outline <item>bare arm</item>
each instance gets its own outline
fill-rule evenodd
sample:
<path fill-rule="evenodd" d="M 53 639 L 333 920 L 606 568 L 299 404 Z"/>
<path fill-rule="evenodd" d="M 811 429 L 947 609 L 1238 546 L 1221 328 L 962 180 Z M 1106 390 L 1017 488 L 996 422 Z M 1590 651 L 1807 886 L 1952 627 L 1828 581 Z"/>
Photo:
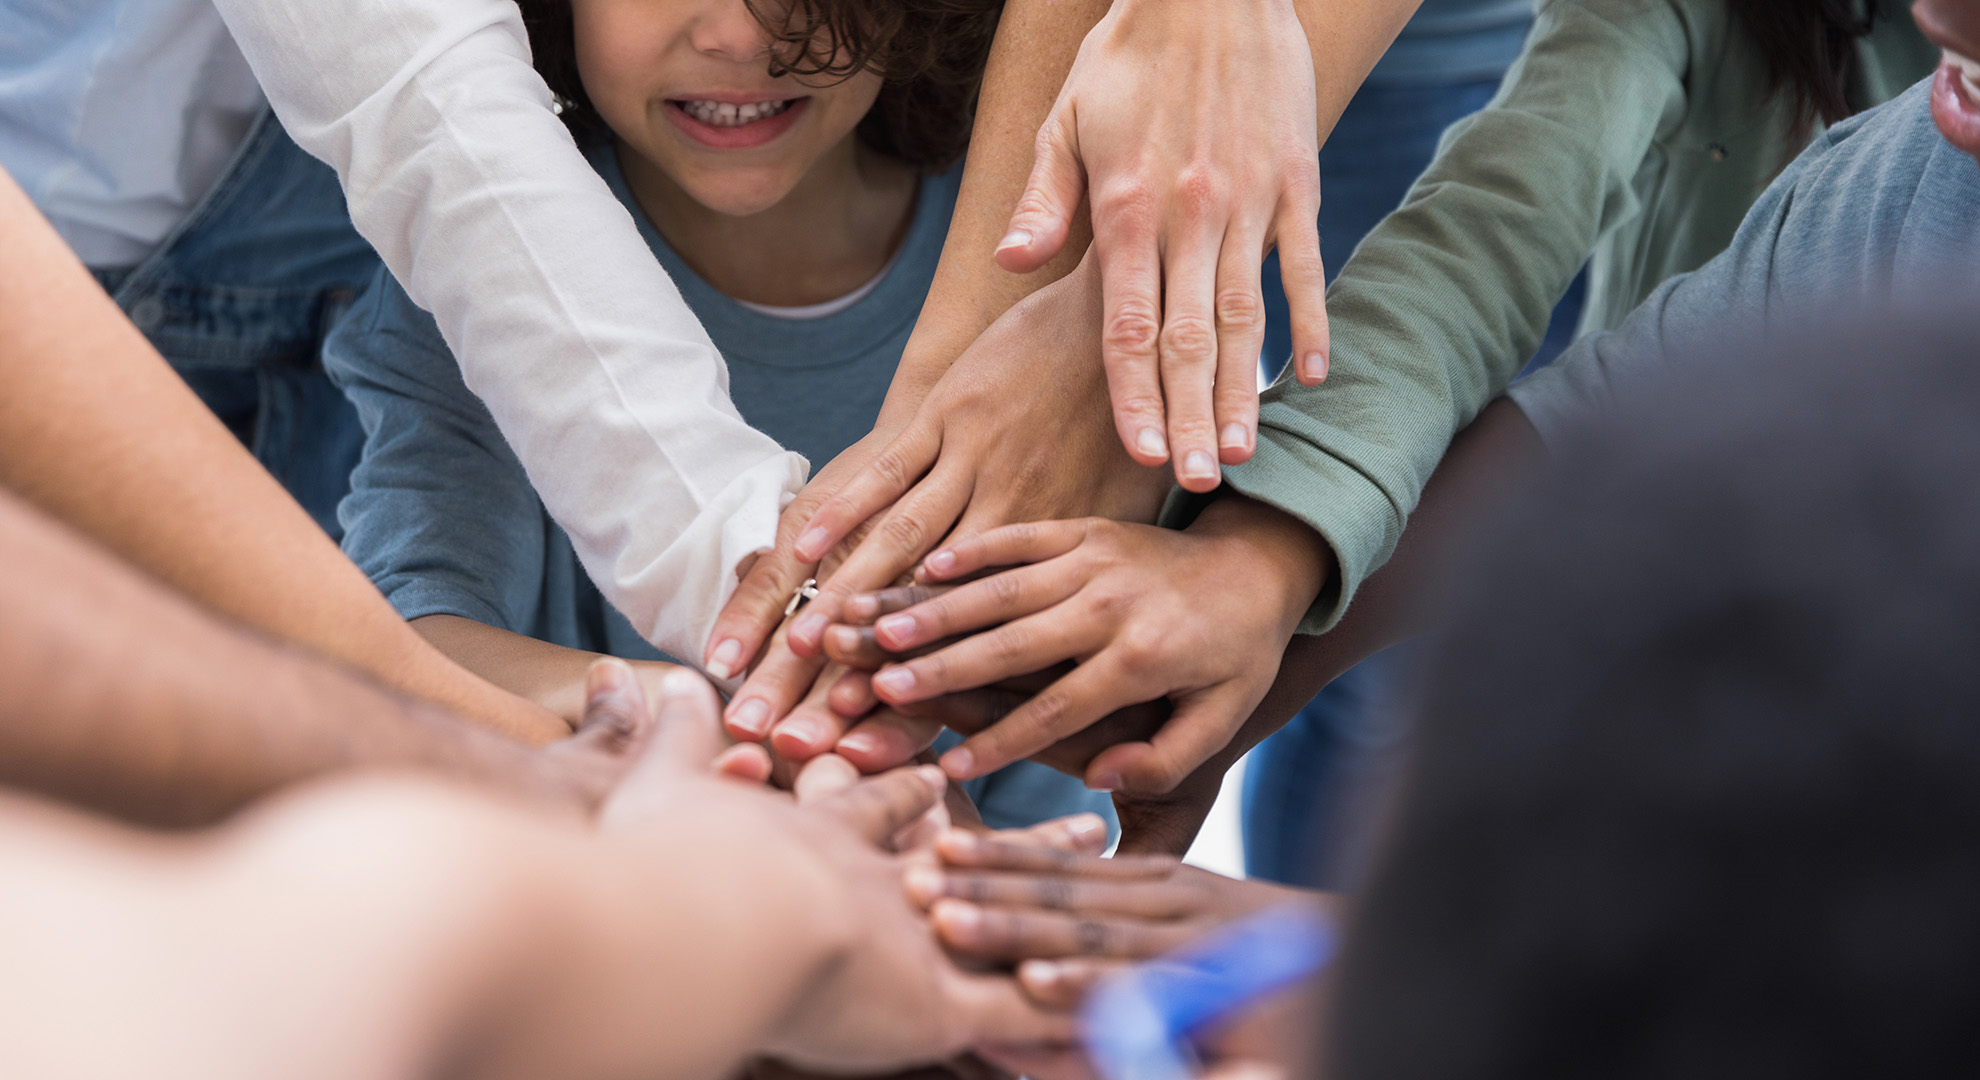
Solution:
<path fill-rule="evenodd" d="M 559 646 L 458 616 L 434 615 L 411 620 L 414 629 L 450 659 L 504 690 L 544 706 L 575 727 L 581 721 L 585 705 L 585 686 L 588 669 L 602 655 Z M 677 665 L 642 661 L 627 661 L 644 681 L 654 682 Z"/>
<path fill-rule="evenodd" d="M 330 664 L 225 624 L 100 551 L 4 492 L 0 496 L 0 687 L 0 781 L 135 819 L 174 826 L 215 820 L 258 796 L 312 776 L 358 765 L 395 765 L 434 769 L 508 788 L 588 802 L 602 793 L 606 775 L 588 776 L 584 769 L 610 764 L 608 754 L 586 753 L 589 738 L 540 753 L 382 689 Z"/>
<path fill-rule="evenodd" d="M 410 630 L 365 578 L 191 393 L 92 280 L 11 179 L 0 179 L 0 354 L 0 484 L 212 609 L 366 671 L 394 688 L 447 706 L 498 731 L 541 743 L 569 732 L 549 712 L 505 694 L 452 664 Z"/>

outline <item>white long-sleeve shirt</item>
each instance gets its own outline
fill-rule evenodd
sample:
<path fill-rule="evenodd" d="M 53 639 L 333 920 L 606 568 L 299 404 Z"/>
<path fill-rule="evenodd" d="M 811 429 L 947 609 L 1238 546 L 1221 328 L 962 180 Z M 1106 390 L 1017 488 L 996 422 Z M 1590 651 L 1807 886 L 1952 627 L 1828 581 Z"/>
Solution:
<path fill-rule="evenodd" d="M 658 648 L 698 666 L 715 616 L 734 588 L 737 563 L 774 542 L 777 517 L 807 477 L 806 461 L 745 424 L 730 401 L 724 361 L 638 234 L 631 217 L 587 163 L 554 113 L 549 90 L 534 70 L 518 8 L 509 0 L 214 0 L 279 118 L 298 144 L 337 169 L 356 225 L 415 301 L 434 315 L 472 390 L 482 399 L 599 589 Z"/>

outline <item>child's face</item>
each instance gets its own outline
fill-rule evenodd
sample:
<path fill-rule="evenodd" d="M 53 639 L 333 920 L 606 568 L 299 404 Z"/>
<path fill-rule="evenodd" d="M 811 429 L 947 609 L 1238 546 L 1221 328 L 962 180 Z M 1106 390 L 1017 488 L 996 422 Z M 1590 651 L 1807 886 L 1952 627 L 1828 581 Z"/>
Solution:
<path fill-rule="evenodd" d="M 744 217 L 781 202 L 821 156 L 846 139 L 875 102 L 883 80 L 870 70 L 824 87 L 805 86 L 792 76 L 770 78 L 769 37 L 741 0 L 573 0 L 574 38 L 580 79 L 595 109 L 617 136 L 704 206 L 721 213 Z M 774 4 L 763 4 L 768 15 L 779 14 Z"/>
<path fill-rule="evenodd" d="M 1922 0 L 1913 7 L 1913 16 L 1926 37 L 1945 52 L 1944 61 L 1936 75 L 1931 93 L 1933 117 L 1944 138 L 1961 150 L 1980 159 L 1980 0 Z"/>

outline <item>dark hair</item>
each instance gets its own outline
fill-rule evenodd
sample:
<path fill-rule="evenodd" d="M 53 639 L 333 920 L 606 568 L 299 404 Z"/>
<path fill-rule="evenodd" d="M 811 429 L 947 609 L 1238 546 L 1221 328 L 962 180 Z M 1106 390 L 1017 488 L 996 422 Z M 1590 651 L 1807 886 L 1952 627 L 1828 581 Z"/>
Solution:
<path fill-rule="evenodd" d="M 746 0 L 750 10 L 773 39 L 771 73 L 831 82 L 870 69 L 881 74 L 885 82 L 873 109 L 856 129 L 870 147 L 933 172 L 952 165 L 967 149 L 982 77 L 1004 0 L 795 0 L 781 20 L 774 20 L 753 0 Z M 594 132 L 600 123 L 585 93 L 577 67 L 570 0 L 519 0 L 537 69 L 561 100 L 565 121 L 579 136 Z"/>
<path fill-rule="evenodd" d="M 1853 114 L 1863 103 L 1851 103 L 1850 90 L 1858 75 L 1858 40 L 1870 33 L 1874 22 L 1885 14 L 1881 0 L 1727 0 L 1735 22 L 1748 33 L 1764 59 L 1770 87 L 1776 92 L 1790 95 L 1795 139 L 1805 137 L 1815 121 L 1831 125 Z"/>
<path fill-rule="evenodd" d="M 1557 449 L 1557 466 L 1464 579 L 1475 583 L 1424 684 L 1419 740 L 1384 849 L 1349 935 L 1329 1035 L 1333 1080 L 1612 1076 L 1633 1080 L 1792 1076 L 1803 1078 L 1980 1076 L 1980 919 L 1980 484 L 1980 367 L 1972 363 L 1980 326 L 1971 317 L 1934 327 L 1896 319 L 1751 348 L 1731 337 L 1657 404 L 1610 414 L 1603 429 Z"/>

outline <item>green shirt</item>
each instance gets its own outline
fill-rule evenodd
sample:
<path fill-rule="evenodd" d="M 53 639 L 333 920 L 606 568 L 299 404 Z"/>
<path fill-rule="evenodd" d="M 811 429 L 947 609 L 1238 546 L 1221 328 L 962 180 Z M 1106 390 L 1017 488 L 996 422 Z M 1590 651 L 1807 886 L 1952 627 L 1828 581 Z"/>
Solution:
<path fill-rule="evenodd" d="M 1311 608 L 1300 632 L 1321 633 L 1338 620 L 1359 584 L 1391 554 L 1407 516 L 1453 435 L 1506 386 L 1539 345 L 1554 306 L 1586 262 L 1591 273 L 1582 330 L 1612 327 L 1668 276 L 1697 269 L 1727 246 L 1748 209 L 1807 140 L 1791 139 L 1789 102 L 1768 92 L 1762 57 L 1730 22 L 1724 0 L 1542 0 L 1526 47 L 1486 109 L 1453 125 L 1403 203 L 1361 243 L 1328 293 L 1331 373 L 1322 386 L 1305 388 L 1286 375 L 1262 396 L 1258 450 L 1251 462 L 1225 470 L 1230 487 L 1300 517 L 1327 538 L 1341 571 Z M 1903 13 L 1885 20 L 1860 47 L 1863 74 L 1852 103 L 1864 108 L 1889 99 L 1932 70 L 1938 57 Z"/>

